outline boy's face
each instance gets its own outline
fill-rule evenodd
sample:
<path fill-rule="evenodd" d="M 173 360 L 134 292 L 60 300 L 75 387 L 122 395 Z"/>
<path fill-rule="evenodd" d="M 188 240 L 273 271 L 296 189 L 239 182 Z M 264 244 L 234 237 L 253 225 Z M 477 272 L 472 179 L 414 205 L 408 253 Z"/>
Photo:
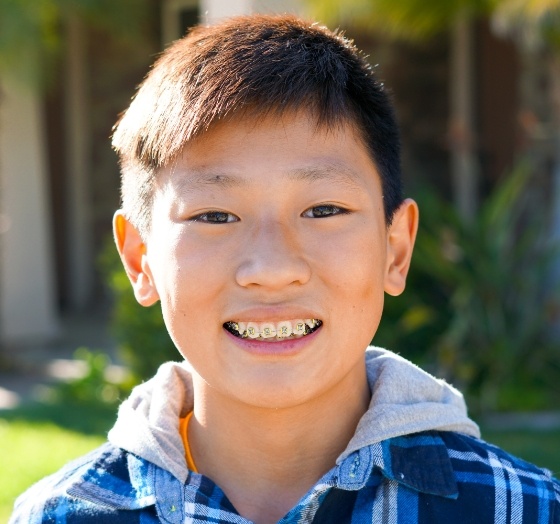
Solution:
<path fill-rule="evenodd" d="M 417 224 L 417 210 L 413 201 L 406 201 L 396 213 L 392 226 L 386 227 L 379 176 L 360 137 L 350 124 L 331 131 L 317 127 L 315 120 L 304 114 L 289 114 L 282 117 L 272 116 L 259 120 L 238 118 L 219 124 L 185 147 L 181 157 L 158 175 L 153 204 L 151 230 L 145 242 L 120 213 L 116 214 L 115 227 L 118 246 L 140 304 L 149 305 L 160 299 L 166 325 L 177 347 L 211 391 L 254 406 L 279 408 L 302 404 L 329 392 L 343 394 L 345 388 L 365 386 L 364 351 L 376 331 L 382 312 L 384 293 L 398 294 L 403 290 Z M 311 325 L 305 336 L 288 335 L 303 321 Z"/>

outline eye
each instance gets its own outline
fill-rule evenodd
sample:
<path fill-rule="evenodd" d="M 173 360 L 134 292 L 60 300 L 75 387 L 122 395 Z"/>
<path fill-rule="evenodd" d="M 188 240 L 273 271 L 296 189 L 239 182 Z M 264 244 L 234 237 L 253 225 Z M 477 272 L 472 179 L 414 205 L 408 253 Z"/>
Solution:
<path fill-rule="evenodd" d="M 350 212 L 348 210 L 335 205 L 329 204 L 323 204 L 316 206 L 312 207 L 305 211 L 302 215 L 303 217 L 312 218 L 322 218 L 342 214 L 346 214 Z"/>
<path fill-rule="evenodd" d="M 223 224 L 227 223 L 236 222 L 240 219 L 233 214 L 221 211 L 207 211 L 209 212 L 202 213 L 191 218 L 190 220 L 197 222 L 207 223 L 214 224 Z"/>

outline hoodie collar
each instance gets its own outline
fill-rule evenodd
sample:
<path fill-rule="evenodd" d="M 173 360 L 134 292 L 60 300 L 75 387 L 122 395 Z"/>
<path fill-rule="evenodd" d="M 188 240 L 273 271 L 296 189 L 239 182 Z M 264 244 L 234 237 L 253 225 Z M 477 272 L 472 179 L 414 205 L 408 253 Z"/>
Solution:
<path fill-rule="evenodd" d="M 160 367 L 156 375 L 150 380 L 134 388 L 130 396 L 120 406 L 116 423 L 108 435 L 108 440 L 114 445 L 132 453 L 162 468 L 184 483 L 189 474 L 184 455 L 184 447 L 179 431 L 179 419 L 193 410 L 193 390 L 191 369 L 187 362 L 167 362 Z"/>

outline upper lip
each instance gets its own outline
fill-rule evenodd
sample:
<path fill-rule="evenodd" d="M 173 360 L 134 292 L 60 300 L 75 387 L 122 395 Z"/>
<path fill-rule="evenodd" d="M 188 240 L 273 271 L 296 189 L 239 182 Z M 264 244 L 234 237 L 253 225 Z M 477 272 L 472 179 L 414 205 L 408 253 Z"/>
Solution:
<path fill-rule="evenodd" d="M 233 313 L 225 321 L 246 322 L 278 322 L 286 320 L 305 319 L 317 319 L 322 320 L 323 317 L 315 311 L 301 306 L 268 306 L 254 307 L 249 308 Z"/>

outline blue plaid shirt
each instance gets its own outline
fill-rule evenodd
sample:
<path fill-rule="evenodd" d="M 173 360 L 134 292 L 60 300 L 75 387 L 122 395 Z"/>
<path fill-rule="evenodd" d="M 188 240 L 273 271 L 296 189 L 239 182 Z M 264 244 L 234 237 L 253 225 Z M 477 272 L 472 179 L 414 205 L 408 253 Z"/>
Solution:
<path fill-rule="evenodd" d="M 365 447 L 349 456 L 325 475 L 280 522 L 284 524 L 312 522 L 316 512 L 332 488 L 353 492 L 347 518 L 341 518 L 340 523 L 419 524 L 522 524 L 560 524 L 560 483 L 548 472 L 518 459 L 483 441 L 456 433 L 435 431 L 414 434 L 391 439 Z M 87 456 L 68 465 L 58 473 L 39 482 L 18 499 L 10 524 L 63 523 L 67 524 L 106 523 L 134 524 L 231 523 L 248 524 L 248 520 L 239 515 L 219 487 L 208 478 L 196 473 L 190 473 L 185 484 L 157 466 L 111 445 L 107 444 Z"/>

